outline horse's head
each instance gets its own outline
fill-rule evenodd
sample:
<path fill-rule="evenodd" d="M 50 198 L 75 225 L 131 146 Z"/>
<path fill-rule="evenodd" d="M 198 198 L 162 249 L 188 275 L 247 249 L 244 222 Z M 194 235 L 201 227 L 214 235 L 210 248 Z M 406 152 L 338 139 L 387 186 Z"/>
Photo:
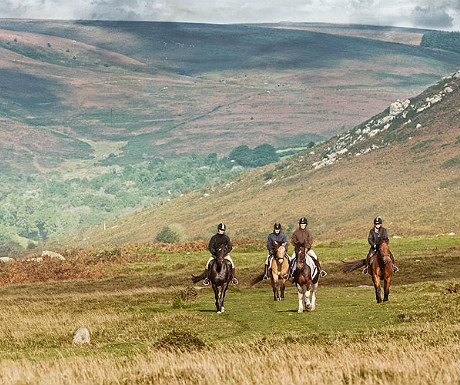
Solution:
<path fill-rule="evenodd" d="M 285 258 L 285 247 L 287 243 L 288 242 L 281 242 L 275 241 L 274 244 L 274 258 L 278 259 L 279 263 L 280 262 Z"/>
<path fill-rule="evenodd" d="M 217 261 L 217 262 L 221 264 L 224 258 L 227 254 L 227 248 L 223 245 L 218 248 L 215 254 L 215 258 Z"/>
<path fill-rule="evenodd" d="M 381 257 L 385 265 L 391 262 L 390 252 L 389 247 L 387 242 L 382 242 L 378 244 L 378 250 Z"/>
<path fill-rule="evenodd" d="M 308 252 L 307 248 L 303 245 L 302 245 L 299 250 L 299 252 L 296 256 L 297 258 L 297 262 L 300 263 L 304 263 L 306 260 L 307 252 Z"/>

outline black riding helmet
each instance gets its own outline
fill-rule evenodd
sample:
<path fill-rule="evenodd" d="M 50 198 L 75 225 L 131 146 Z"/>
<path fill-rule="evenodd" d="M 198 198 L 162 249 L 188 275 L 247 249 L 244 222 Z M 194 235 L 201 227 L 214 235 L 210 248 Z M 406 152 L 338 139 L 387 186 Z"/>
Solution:
<path fill-rule="evenodd" d="M 274 224 L 274 230 L 281 230 L 281 224 L 277 222 Z"/>
<path fill-rule="evenodd" d="M 383 221 L 382 220 L 380 216 L 379 216 L 375 218 L 374 221 L 374 225 L 381 224 L 382 224 Z"/>
<path fill-rule="evenodd" d="M 299 224 L 299 225 L 302 224 L 308 225 L 308 221 L 306 217 L 302 217 L 301 219 L 300 217 Z"/>
<path fill-rule="evenodd" d="M 226 227 L 224 223 L 220 223 L 217 227 L 218 231 L 221 230 L 225 231 L 226 229 Z"/>

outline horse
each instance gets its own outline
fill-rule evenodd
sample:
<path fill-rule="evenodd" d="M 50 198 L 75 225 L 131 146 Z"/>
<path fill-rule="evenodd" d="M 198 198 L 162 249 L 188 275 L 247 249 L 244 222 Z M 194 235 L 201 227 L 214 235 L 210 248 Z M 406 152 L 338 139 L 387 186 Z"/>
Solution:
<path fill-rule="evenodd" d="M 294 272 L 294 282 L 296 285 L 298 293 L 299 305 L 298 313 L 302 313 L 304 310 L 304 303 L 306 312 L 315 310 L 316 294 L 320 273 L 315 264 L 307 253 L 307 249 L 302 246 L 297 256 L 296 263 L 296 268 Z M 310 299 L 310 294 L 311 296 L 311 302 Z"/>
<path fill-rule="evenodd" d="M 384 280 L 384 295 L 383 302 L 388 301 L 389 293 L 393 271 L 393 264 L 388 244 L 387 242 L 382 242 L 377 245 L 377 254 L 373 259 L 372 263 L 370 266 L 369 273 L 372 277 L 376 296 L 377 304 L 382 302 L 380 281 Z M 365 265 L 366 263 L 366 259 L 362 259 L 362 260 L 346 262 L 344 260 L 343 272 L 347 273 Z"/>
<path fill-rule="evenodd" d="M 289 261 L 285 250 L 286 242 L 282 243 L 283 242 L 274 241 L 274 245 L 273 256 L 271 262 L 271 267 L 269 270 L 269 275 L 271 284 L 273 291 L 274 297 L 274 301 L 279 301 L 284 300 L 285 284 L 288 278 L 289 272 Z M 261 274 L 252 280 L 250 285 L 252 286 L 263 279 L 264 274 Z"/>
<path fill-rule="evenodd" d="M 228 286 L 232 279 L 232 269 L 231 262 L 224 258 L 227 254 L 225 246 L 218 249 L 214 258 L 209 264 L 208 269 L 208 277 L 211 282 L 215 297 L 215 304 L 217 309 L 217 313 L 221 315 L 225 310 L 223 305 L 225 296 Z M 204 272 L 199 276 L 192 276 L 192 281 L 195 283 L 205 278 L 205 274 Z M 220 294 L 219 291 L 219 287 L 221 287 Z"/>

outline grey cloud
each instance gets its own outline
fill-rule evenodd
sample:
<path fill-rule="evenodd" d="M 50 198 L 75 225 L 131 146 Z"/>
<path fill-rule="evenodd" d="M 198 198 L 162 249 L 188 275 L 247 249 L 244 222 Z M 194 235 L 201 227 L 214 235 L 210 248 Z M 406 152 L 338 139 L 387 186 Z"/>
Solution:
<path fill-rule="evenodd" d="M 446 10 L 435 7 L 424 7 L 418 6 L 414 8 L 411 16 L 414 24 L 418 26 L 429 28 L 451 28 L 453 25 L 453 18 L 448 14 Z"/>

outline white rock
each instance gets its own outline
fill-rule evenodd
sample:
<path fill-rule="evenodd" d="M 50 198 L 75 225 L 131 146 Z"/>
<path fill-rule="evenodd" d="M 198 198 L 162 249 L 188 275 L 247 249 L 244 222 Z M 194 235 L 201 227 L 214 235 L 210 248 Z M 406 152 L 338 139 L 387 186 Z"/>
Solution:
<path fill-rule="evenodd" d="M 0 257 L 0 262 L 2 262 L 6 263 L 10 261 L 12 261 L 15 259 L 8 257 Z"/>
<path fill-rule="evenodd" d="M 51 258 L 55 258 L 60 260 L 62 261 L 66 261 L 66 258 L 61 255 L 61 254 L 51 251 L 45 250 L 47 251 L 42 251 L 42 256 L 47 256 Z"/>
<path fill-rule="evenodd" d="M 90 334 L 88 329 L 86 328 L 79 328 L 76 332 L 73 338 L 73 343 L 79 345 L 85 344 L 89 344 L 90 342 Z"/>

